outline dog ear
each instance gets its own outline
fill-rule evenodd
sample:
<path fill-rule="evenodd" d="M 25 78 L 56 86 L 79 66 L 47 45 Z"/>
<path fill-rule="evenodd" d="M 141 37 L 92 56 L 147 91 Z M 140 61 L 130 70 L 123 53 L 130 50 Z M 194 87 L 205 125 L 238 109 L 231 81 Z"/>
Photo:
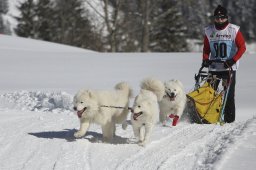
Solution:
<path fill-rule="evenodd" d="M 178 80 L 175 80 L 175 82 L 179 83 L 180 84 L 182 83 Z"/>
<path fill-rule="evenodd" d="M 168 81 L 164 82 L 164 87 L 166 88 L 168 86 L 168 82 L 166 82 Z"/>
<path fill-rule="evenodd" d="M 175 80 L 176 83 L 180 85 L 179 86 L 183 89 L 184 87 L 181 81 L 179 80 Z"/>
<path fill-rule="evenodd" d="M 140 89 L 140 93 L 142 94 L 146 94 L 147 90 L 144 89 Z"/>
<path fill-rule="evenodd" d="M 90 98 L 94 98 L 94 95 L 92 91 L 88 90 L 87 92 L 88 92 Z"/>

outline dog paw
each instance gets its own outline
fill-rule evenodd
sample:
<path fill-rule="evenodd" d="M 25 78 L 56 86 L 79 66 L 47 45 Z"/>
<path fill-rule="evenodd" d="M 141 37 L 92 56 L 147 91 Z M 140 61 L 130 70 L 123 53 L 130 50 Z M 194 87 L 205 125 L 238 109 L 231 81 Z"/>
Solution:
<path fill-rule="evenodd" d="M 166 123 L 166 122 L 161 125 L 164 127 L 172 127 L 172 124 L 168 123 Z"/>
<path fill-rule="evenodd" d="M 113 141 L 113 137 L 103 137 L 102 140 L 103 143 L 112 143 Z"/>
<path fill-rule="evenodd" d="M 137 144 L 140 146 L 145 147 L 146 146 L 146 142 L 145 141 L 141 141 Z"/>
<path fill-rule="evenodd" d="M 84 133 L 80 132 L 82 131 L 78 131 L 74 133 L 74 137 L 76 138 L 80 138 L 80 137 L 84 136 Z"/>

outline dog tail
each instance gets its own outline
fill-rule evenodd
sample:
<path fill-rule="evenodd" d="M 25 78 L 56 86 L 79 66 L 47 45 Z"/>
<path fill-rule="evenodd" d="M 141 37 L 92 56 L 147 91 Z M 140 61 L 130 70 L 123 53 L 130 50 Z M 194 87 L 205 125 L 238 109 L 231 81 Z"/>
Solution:
<path fill-rule="evenodd" d="M 157 80 L 152 78 L 148 78 L 144 80 L 143 80 L 141 84 L 141 88 L 147 90 L 152 91 L 157 97 L 158 101 L 161 101 L 165 93 L 165 88 L 163 83 L 159 80 Z"/>
<path fill-rule="evenodd" d="M 124 82 L 119 82 L 121 83 L 116 84 L 115 89 L 118 90 L 122 90 L 127 92 L 130 99 L 133 95 L 133 92 L 131 88 L 128 83 Z"/>

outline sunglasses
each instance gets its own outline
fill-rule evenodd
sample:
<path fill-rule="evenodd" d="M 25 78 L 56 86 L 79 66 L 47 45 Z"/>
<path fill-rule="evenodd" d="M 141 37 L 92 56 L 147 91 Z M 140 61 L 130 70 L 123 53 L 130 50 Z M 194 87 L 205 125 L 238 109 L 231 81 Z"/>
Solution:
<path fill-rule="evenodd" d="M 219 16 L 215 16 L 215 18 L 216 20 L 221 19 L 222 20 L 227 18 L 227 16 L 221 15 L 217 15 Z"/>

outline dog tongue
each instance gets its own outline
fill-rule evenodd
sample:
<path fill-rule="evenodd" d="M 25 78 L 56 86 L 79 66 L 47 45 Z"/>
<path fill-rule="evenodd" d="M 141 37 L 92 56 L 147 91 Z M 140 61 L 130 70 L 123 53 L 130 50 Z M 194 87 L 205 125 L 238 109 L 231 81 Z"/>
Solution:
<path fill-rule="evenodd" d="M 84 110 L 80 110 L 82 111 L 78 111 L 77 114 L 80 119 L 82 116 L 82 112 L 83 114 Z"/>
<path fill-rule="evenodd" d="M 135 115 L 134 113 L 133 118 L 135 120 L 137 120 L 138 115 Z"/>
<path fill-rule="evenodd" d="M 143 113 L 141 112 L 137 113 L 134 113 L 133 115 L 133 119 L 136 120 L 137 120 L 137 118 Z"/>
<path fill-rule="evenodd" d="M 85 106 L 85 108 L 79 111 L 77 111 L 77 114 L 79 118 L 81 118 L 83 113 L 87 108 Z"/>
<path fill-rule="evenodd" d="M 170 101 L 174 101 L 175 99 L 175 95 L 174 97 L 170 97 Z"/>

